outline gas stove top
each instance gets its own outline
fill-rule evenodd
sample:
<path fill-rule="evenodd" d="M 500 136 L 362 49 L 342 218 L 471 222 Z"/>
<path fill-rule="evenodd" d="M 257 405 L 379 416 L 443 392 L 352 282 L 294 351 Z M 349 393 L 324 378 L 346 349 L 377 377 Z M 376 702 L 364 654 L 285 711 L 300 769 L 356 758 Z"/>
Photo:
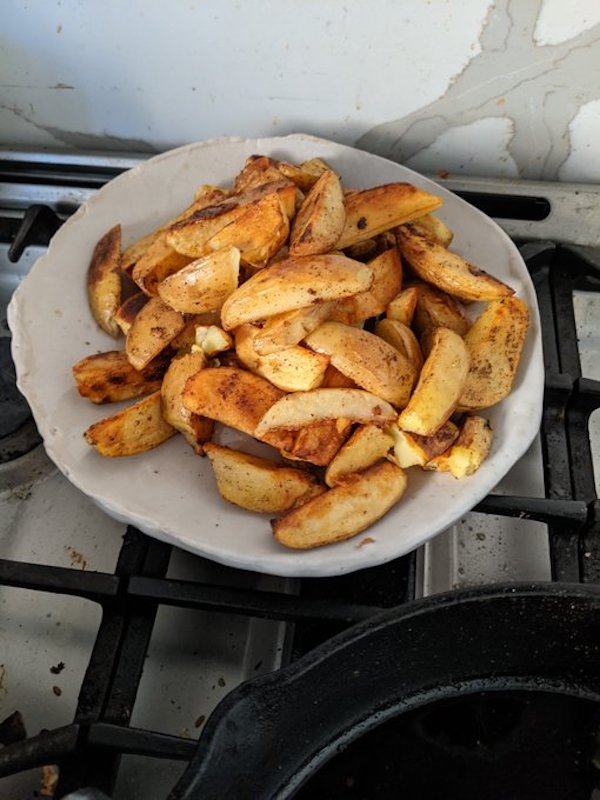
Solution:
<path fill-rule="evenodd" d="M 13 386 L 5 310 L 12 291 L 37 258 L 60 223 L 106 181 L 142 160 L 138 157 L 0 152 L 0 498 L 0 745 L 0 797 L 18 800 L 40 796 L 43 776 L 53 782 L 55 798 L 83 786 L 96 786 L 120 800 L 167 798 L 195 751 L 195 742 L 218 702 L 242 681 L 280 669 L 340 631 L 385 609 L 454 589 L 490 584 L 554 580 L 597 583 L 600 576 L 598 489 L 600 481 L 600 327 L 600 233 L 593 227 L 600 211 L 600 193 L 591 187 L 473 179 L 444 179 L 444 184 L 495 217 L 518 244 L 534 279 L 542 316 L 546 373 L 546 397 L 541 436 L 490 496 L 457 524 L 414 553 L 386 565 L 339 578 L 293 581 L 229 569 L 177 550 L 111 520 L 61 476 L 46 457 L 27 408 Z"/>

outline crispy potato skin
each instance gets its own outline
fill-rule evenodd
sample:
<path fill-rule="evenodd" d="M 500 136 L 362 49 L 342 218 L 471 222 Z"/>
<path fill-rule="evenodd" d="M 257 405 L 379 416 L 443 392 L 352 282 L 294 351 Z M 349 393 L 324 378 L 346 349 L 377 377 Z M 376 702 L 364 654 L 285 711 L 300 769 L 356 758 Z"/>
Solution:
<path fill-rule="evenodd" d="M 337 243 L 337 248 L 341 250 L 416 218 L 436 209 L 442 204 L 441 199 L 408 183 L 393 183 L 353 192 L 345 197 L 346 221 L 343 233 Z"/>
<path fill-rule="evenodd" d="M 436 328 L 433 333 L 433 345 L 422 369 L 419 381 L 406 407 L 399 415 L 398 422 L 399 428 L 424 436 L 431 436 L 447 421 L 455 410 L 465 385 L 469 366 L 469 355 L 463 339 L 452 330 L 444 328 Z"/>
<path fill-rule="evenodd" d="M 284 546 L 295 549 L 309 549 L 348 539 L 368 527 L 383 516 L 403 495 L 406 485 L 405 472 L 389 461 L 383 461 L 362 472 L 348 476 L 344 482 L 271 523 L 275 539 Z"/>
<path fill-rule="evenodd" d="M 411 224 L 413 230 L 428 239 L 448 249 L 453 239 L 453 233 L 450 228 L 437 217 L 431 214 L 427 214 L 414 220 Z"/>
<path fill-rule="evenodd" d="M 127 335 L 128 331 L 141 308 L 147 303 L 149 298 L 145 293 L 140 291 L 132 295 L 125 300 L 119 308 L 115 316 L 115 321 L 120 328 L 123 334 Z"/>
<path fill-rule="evenodd" d="M 344 443 L 351 430 L 351 422 L 341 419 L 326 419 L 319 422 L 309 424 L 297 431 L 292 432 L 293 436 L 293 442 L 288 448 L 282 447 L 279 452 L 285 458 L 297 461 L 304 461 L 317 466 L 327 466 L 331 461 Z"/>
<path fill-rule="evenodd" d="M 453 296 L 466 301 L 490 300 L 512 295 L 514 290 L 494 277 L 430 240 L 420 235 L 409 224 L 397 229 L 397 242 L 402 256 L 420 278 Z"/>
<path fill-rule="evenodd" d="M 325 482 L 330 487 L 342 482 L 346 475 L 360 472 L 368 468 L 378 461 L 385 457 L 394 444 L 393 438 L 387 431 L 372 425 L 366 425 L 358 427 L 343 445 L 329 464 L 325 474 Z"/>
<path fill-rule="evenodd" d="M 511 297 L 489 303 L 465 337 L 465 341 L 470 357 L 470 367 L 465 386 L 459 400 L 459 410 L 472 410 L 489 407 L 503 400 L 511 391 L 528 329 L 529 315 L 527 304 L 518 297 Z"/>
<path fill-rule="evenodd" d="M 331 171 L 325 171 L 310 190 L 296 216 L 291 229 L 289 255 L 308 255 L 326 253 L 334 248 L 343 231 L 346 217 L 343 195 L 339 178 Z"/>
<path fill-rule="evenodd" d="M 477 471 L 489 453 L 493 439 L 493 432 L 487 420 L 479 416 L 469 415 L 465 419 L 460 429 L 459 436 L 451 447 L 441 454 L 427 462 L 426 469 L 450 473 L 457 479 L 468 477 Z"/>
<path fill-rule="evenodd" d="M 130 362 L 136 369 L 140 370 L 147 366 L 160 352 L 166 348 L 185 327 L 185 318 L 166 304 L 158 297 L 153 297 L 138 313 L 128 331 L 126 342 L 126 354 Z"/>
<path fill-rule="evenodd" d="M 99 326 L 107 333 L 114 338 L 118 337 L 121 331 L 114 319 L 121 304 L 121 283 L 120 272 L 121 250 L 121 225 L 116 225 L 105 234 L 97 243 L 94 249 L 87 273 L 87 284 L 88 298 L 93 317 Z"/>
<path fill-rule="evenodd" d="M 188 256 L 183 255 L 175 250 L 161 237 L 157 237 L 141 256 L 133 268 L 131 276 L 139 288 L 149 296 L 157 295 L 159 283 L 188 264 L 192 259 Z"/>
<path fill-rule="evenodd" d="M 363 330 L 332 321 L 324 323 L 305 339 L 306 344 L 311 348 L 330 357 L 331 364 L 361 387 L 398 407 L 403 407 L 408 401 L 416 375 L 413 364 L 393 347 L 375 335 Z"/>
<path fill-rule="evenodd" d="M 322 302 L 348 296 L 369 288 L 373 280 L 373 271 L 369 266 L 335 254 L 290 257 L 258 272 L 226 299 L 221 311 L 223 328 L 230 330 L 246 322 L 252 322 Z"/>
<path fill-rule="evenodd" d="M 158 390 L 129 407 L 112 416 L 95 423 L 86 430 L 84 435 L 88 443 L 93 446 L 102 455 L 108 457 L 120 457 L 133 455 L 148 451 L 160 445 L 175 433 L 175 429 L 165 421 L 162 415 L 162 405 L 161 394 Z"/>
<path fill-rule="evenodd" d="M 224 499 L 247 510 L 264 513 L 281 513 L 293 507 L 307 495 L 314 496 L 319 488 L 318 480 L 308 472 L 279 464 L 270 460 L 258 457 L 212 443 L 206 443 L 205 450 L 212 464 L 219 491 Z"/>
<path fill-rule="evenodd" d="M 130 364 L 125 353 L 121 351 L 110 351 L 89 356 L 76 363 L 72 369 L 79 394 L 97 404 L 117 402 L 143 396 L 159 390 L 170 359 L 170 354 L 163 352 L 143 369 L 138 371 Z"/>
<path fill-rule="evenodd" d="M 387 319 L 383 319 L 378 322 L 375 327 L 375 334 L 392 346 L 403 356 L 411 362 L 415 370 L 415 375 L 419 374 L 423 364 L 423 358 L 420 346 L 412 330 L 407 326 L 397 320 Z"/>

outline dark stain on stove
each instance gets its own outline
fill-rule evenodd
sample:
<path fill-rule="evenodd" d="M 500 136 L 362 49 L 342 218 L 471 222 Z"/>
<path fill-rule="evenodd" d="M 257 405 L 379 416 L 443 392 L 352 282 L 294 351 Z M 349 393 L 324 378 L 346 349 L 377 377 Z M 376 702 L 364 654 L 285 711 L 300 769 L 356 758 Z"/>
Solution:
<path fill-rule="evenodd" d="M 7 689 L 5 684 L 6 674 L 6 669 L 4 664 L 0 664 L 0 692 L 7 694 Z"/>
<path fill-rule="evenodd" d="M 202 714 L 198 716 L 194 723 L 194 727 L 197 728 L 201 727 L 201 725 L 205 722 L 206 718 L 206 715 Z"/>
<path fill-rule="evenodd" d="M 79 552 L 71 546 L 65 546 L 65 549 L 69 555 L 72 566 L 79 566 L 83 570 L 87 569 L 88 562 L 86 558 Z"/>
<path fill-rule="evenodd" d="M 258 671 L 262 665 L 263 663 L 263 661 L 261 660 L 257 662 L 254 667 L 254 671 Z"/>
<path fill-rule="evenodd" d="M 217 682 L 220 687 L 225 687 L 226 685 L 225 679 L 223 677 L 219 677 Z"/>
<path fill-rule="evenodd" d="M 62 694 L 62 689 L 58 686 L 54 685 L 52 688 L 52 692 L 53 692 L 55 696 L 60 697 Z"/>
<path fill-rule="evenodd" d="M 56 665 L 54 665 L 50 667 L 50 672 L 53 674 L 57 675 L 61 673 L 64 669 L 65 667 L 65 663 L 61 661 Z"/>

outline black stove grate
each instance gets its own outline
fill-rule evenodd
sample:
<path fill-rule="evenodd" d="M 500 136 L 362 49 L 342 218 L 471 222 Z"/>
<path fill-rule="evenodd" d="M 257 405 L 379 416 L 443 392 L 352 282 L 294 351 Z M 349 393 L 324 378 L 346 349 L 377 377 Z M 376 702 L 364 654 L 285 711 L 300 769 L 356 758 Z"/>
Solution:
<path fill-rule="evenodd" d="M 166 578 L 172 547 L 128 528 L 114 574 L 88 573 L 80 570 L 0 560 L 0 585 L 79 596 L 100 604 L 103 616 L 80 692 L 73 724 L 14 742 L 24 734 L 20 726 L 0 751 L 0 777 L 49 764 L 58 764 L 60 774 L 56 798 L 82 786 L 95 786 L 110 794 L 123 753 L 189 761 L 195 751 L 195 741 L 129 727 L 130 720 L 157 611 L 161 604 L 294 622 L 292 657 L 300 656 L 335 633 L 382 610 L 415 598 L 415 554 L 349 576 L 302 581 L 299 596 L 176 580 Z M 600 406 L 600 382 L 582 378 L 572 299 L 573 289 L 599 290 L 600 272 L 598 264 L 582 250 L 545 242 L 522 243 L 521 250 L 535 283 L 541 313 L 546 373 L 546 386 L 541 434 L 544 458 L 546 498 L 489 495 L 475 510 L 492 514 L 523 517 L 547 523 L 554 580 L 597 583 L 600 578 L 600 517 L 595 489 L 588 424 L 590 414 Z M 17 250 L 31 241 L 39 242 L 40 232 L 30 225 L 18 241 Z M 32 215 L 49 222 L 39 211 Z M 47 237 L 54 223 L 40 235 Z"/>

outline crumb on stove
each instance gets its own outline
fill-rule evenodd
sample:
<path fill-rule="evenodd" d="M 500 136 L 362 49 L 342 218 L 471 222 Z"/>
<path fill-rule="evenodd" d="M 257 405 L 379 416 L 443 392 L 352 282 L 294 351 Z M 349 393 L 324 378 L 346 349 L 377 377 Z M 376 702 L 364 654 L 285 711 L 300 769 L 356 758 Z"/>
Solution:
<path fill-rule="evenodd" d="M 374 541 L 376 540 L 369 536 L 364 538 L 356 545 L 356 549 L 359 549 L 368 544 L 372 543 L 376 542 Z"/>
<path fill-rule="evenodd" d="M 194 725 L 195 728 L 199 728 L 204 723 L 206 719 L 206 715 L 202 714 L 195 720 Z"/>
<path fill-rule="evenodd" d="M 446 179 L 449 175 L 449 171 L 444 169 L 439 169 L 437 172 L 437 176 L 442 179 Z"/>
<path fill-rule="evenodd" d="M 56 685 L 52 687 L 53 694 L 59 697 L 62 695 L 62 689 Z"/>
<path fill-rule="evenodd" d="M 223 677 L 219 677 L 218 680 L 218 685 L 222 687 L 225 687 L 226 685 L 225 679 Z"/>
<path fill-rule="evenodd" d="M 61 661 L 56 665 L 50 667 L 50 672 L 53 674 L 57 675 L 61 673 L 64 669 L 65 667 L 65 663 Z"/>

